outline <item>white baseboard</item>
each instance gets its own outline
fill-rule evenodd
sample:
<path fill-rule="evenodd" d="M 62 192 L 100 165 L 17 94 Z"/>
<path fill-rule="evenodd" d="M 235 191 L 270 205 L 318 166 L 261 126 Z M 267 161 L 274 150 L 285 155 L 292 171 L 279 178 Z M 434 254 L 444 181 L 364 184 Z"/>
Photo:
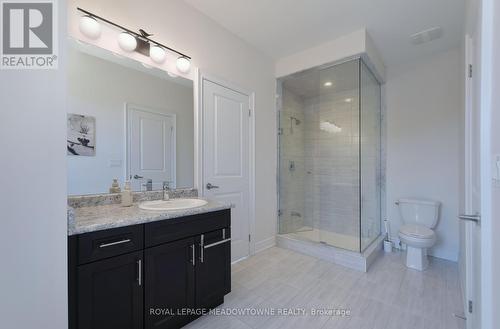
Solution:
<path fill-rule="evenodd" d="M 434 250 L 431 248 L 428 253 L 431 256 L 438 258 L 455 262 L 458 262 L 458 254 L 455 252 L 447 250 Z"/>
<path fill-rule="evenodd" d="M 266 239 L 259 241 L 258 240 L 255 244 L 255 253 L 258 253 L 262 251 L 275 246 L 276 244 L 276 238 L 277 237 L 273 236 Z"/>

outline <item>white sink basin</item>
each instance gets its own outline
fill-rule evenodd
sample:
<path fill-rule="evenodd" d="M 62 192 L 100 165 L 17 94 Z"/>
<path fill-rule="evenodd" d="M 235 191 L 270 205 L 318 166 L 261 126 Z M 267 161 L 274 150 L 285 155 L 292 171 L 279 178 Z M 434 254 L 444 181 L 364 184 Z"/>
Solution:
<path fill-rule="evenodd" d="M 149 201 L 143 202 L 139 204 L 139 208 L 144 210 L 155 211 L 163 211 L 182 210 L 195 208 L 205 206 L 208 202 L 201 199 L 187 199 L 179 198 L 177 199 L 171 199 L 167 201 L 161 200 Z"/>

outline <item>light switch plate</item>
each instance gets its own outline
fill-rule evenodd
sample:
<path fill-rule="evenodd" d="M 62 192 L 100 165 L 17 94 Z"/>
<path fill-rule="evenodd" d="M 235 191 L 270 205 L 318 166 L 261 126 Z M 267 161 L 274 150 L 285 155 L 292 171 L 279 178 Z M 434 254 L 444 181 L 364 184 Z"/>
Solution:
<path fill-rule="evenodd" d="M 493 186 L 499 188 L 500 188 L 500 154 L 498 154 L 493 156 L 492 173 L 492 178 Z"/>
<path fill-rule="evenodd" d="M 122 167 L 122 160 L 118 159 L 110 159 L 108 162 L 108 166 L 111 167 Z"/>

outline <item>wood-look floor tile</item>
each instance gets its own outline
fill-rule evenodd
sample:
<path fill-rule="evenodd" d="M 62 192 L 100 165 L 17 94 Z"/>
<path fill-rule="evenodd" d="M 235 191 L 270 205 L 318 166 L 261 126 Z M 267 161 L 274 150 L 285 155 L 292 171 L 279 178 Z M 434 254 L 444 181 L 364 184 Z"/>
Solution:
<path fill-rule="evenodd" d="M 465 329 L 465 322 L 453 316 L 454 313 L 460 314 L 463 307 L 459 283 L 457 263 L 431 258 L 428 271 L 421 272 L 406 268 L 404 253 L 397 252 L 383 255 L 378 258 L 367 273 L 358 272 L 338 265 L 285 249 L 275 247 L 266 250 L 254 256 L 232 265 L 232 292 L 225 297 L 225 301 L 221 308 L 274 308 L 303 308 L 309 314 L 297 316 L 285 316 L 271 315 L 205 316 L 188 325 L 187 328 L 258 329 L 306 328 L 333 329 Z M 350 311 L 349 316 L 313 316 L 309 313 L 311 309 L 340 309 Z"/>

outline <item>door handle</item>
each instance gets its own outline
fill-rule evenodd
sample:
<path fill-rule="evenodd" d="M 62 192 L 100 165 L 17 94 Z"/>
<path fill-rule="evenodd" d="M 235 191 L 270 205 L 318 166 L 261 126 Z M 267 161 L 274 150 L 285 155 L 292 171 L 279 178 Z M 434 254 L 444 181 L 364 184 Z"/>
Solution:
<path fill-rule="evenodd" d="M 140 176 L 136 174 L 132 177 L 135 179 L 141 179 L 145 177 L 141 176 Z"/>
<path fill-rule="evenodd" d="M 212 189 L 219 188 L 219 186 L 213 185 L 211 183 L 207 183 L 206 186 L 206 187 L 208 190 Z"/>
<path fill-rule="evenodd" d="M 479 223 L 481 219 L 481 216 L 479 214 L 471 215 L 462 214 L 458 216 L 459 219 L 464 220 L 471 221 L 477 223 Z"/>

